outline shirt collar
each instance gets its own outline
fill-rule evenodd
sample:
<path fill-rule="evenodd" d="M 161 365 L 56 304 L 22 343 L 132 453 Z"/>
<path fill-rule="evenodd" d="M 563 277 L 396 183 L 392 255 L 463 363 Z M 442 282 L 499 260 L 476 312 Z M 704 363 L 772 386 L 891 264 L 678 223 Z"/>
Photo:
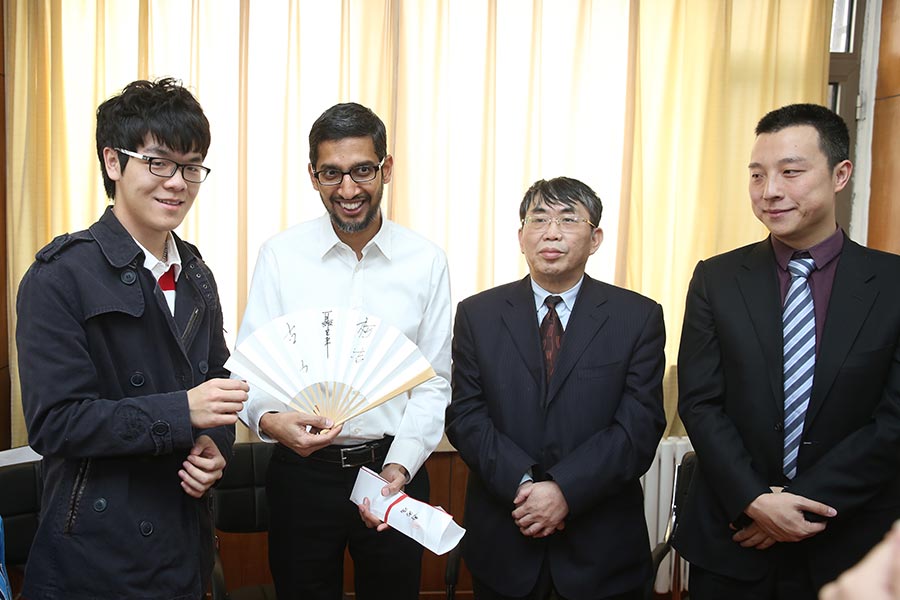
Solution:
<path fill-rule="evenodd" d="M 136 238 L 132 238 L 145 255 L 143 266 L 152 272 L 157 279 L 167 272 L 171 266 L 175 265 L 174 274 L 174 279 L 177 281 L 180 275 L 181 269 L 181 258 L 171 233 L 168 233 L 166 240 L 168 261 L 164 262 L 160 260 L 152 253 L 142 246 Z"/>
<path fill-rule="evenodd" d="M 559 294 L 553 294 L 544 289 L 531 278 L 531 283 L 535 302 L 536 310 L 540 310 L 548 296 L 553 295 L 561 296 L 563 303 L 569 311 L 573 310 L 575 301 L 584 279 L 584 274 L 578 281 L 573 287 L 566 291 Z"/>
<path fill-rule="evenodd" d="M 808 249 L 796 249 L 789 246 L 772 235 L 771 240 L 777 263 L 782 270 L 787 271 L 789 260 L 799 251 L 803 251 L 808 252 L 813 259 L 817 269 L 821 269 L 839 255 L 842 249 L 843 243 L 843 231 L 840 227 L 836 227 L 835 232 L 823 241 Z"/>
<path fill-rule="evenodd" d="M 329 214 L 325 214 L 319 220 L 319 233 L 318 248 L 319 256 L 323 258 L 337 247 L 342 246 L 347 247 L 336 234 Z M 381 254 L 390 261 L 392 252 L 392 222 L 382 215 L 380 230 L 375 235 L 365 246 L 362 251 L 364 258 L 372 248 L 377 248 Z"/>

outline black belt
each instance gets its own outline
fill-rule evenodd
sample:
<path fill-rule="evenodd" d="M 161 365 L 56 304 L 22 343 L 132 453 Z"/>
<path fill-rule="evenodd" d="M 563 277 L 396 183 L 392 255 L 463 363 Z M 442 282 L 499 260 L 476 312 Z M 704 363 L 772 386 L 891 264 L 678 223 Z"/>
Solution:
<path fill-rule="evenodd" d="M 393 436 L 386 436 L 381 439 L 354 446 L 328 446 L 312 453 L 306 458 L 339 465 L 343 468 L 357 467 L 383 461 L 387 454 L 393 440 Z M 278 450 L 284 449 L 281 456 L 292 455 L 300 460 L 304 459 L 289 449 L 278 444 Z"/>

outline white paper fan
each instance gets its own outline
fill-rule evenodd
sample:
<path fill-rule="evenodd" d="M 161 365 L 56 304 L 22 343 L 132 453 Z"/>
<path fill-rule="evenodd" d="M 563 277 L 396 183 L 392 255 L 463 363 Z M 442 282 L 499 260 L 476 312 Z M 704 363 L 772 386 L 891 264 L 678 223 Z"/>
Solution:
<path fill-rule="evenodd" d="M 435 376 L 434 370 L 416 345 L 399 330 L 378 318 L 353 309 L 327 308 L 301 310 L 275 319 L 258 329 L 239 345 L 224 366 L 259 389 L 297 411 L 329 417 L 334 421 L 335 426 L 367 411 Z"/>

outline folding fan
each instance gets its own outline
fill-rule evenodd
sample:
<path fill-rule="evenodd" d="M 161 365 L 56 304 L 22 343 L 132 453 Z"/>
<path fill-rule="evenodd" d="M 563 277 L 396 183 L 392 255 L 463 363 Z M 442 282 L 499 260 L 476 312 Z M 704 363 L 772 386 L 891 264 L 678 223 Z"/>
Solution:
<path fill-rule="evenodd" d="M 435 372 L 416 345 L 399 330 L 378 318 L 353 309 L 326 308 L 301 310 L 279 317 L 256 330 L 236 348 L 225 367 L 259 389 L 297 411 L 330 417 L 336 426 L 377 406 L 435 376 Z"/>

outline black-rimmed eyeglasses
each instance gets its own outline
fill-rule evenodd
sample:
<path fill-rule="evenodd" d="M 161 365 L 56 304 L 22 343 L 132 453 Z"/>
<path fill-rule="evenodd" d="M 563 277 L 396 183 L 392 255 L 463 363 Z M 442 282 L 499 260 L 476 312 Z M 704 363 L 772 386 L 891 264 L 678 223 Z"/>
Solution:
<path fill-rule="evenodd" d="M 338 169 L 329 167 L 318 171 L 313 171 L 313 175 L 319 184 L 327 186 L 335 186 L 341 184 L 345 175 L 349 175 L 354 182 L 359 183 L 366 183 L 375 179 L 379 170 L 385 161 L 384 157 L 378 164 L 370 165 L 362 165 L 356 166 L 347 171 L 342 171 Z"/>
<path fill-rule="evenodd" d="M 187 182 L 194 183 L 202 183 L 210 173 L 211 169 L 202 165 L 194 164 L 182 164 L 166 158 L 155 157 L 145 155 L 119 148 L 114 148 L 115 151 L 137 159 L 142 160 L 148 163 L 150 173 L 159 177 L 168 178 L 174 176 L 177 170 L 181 169 L 183 179 Z"/>

